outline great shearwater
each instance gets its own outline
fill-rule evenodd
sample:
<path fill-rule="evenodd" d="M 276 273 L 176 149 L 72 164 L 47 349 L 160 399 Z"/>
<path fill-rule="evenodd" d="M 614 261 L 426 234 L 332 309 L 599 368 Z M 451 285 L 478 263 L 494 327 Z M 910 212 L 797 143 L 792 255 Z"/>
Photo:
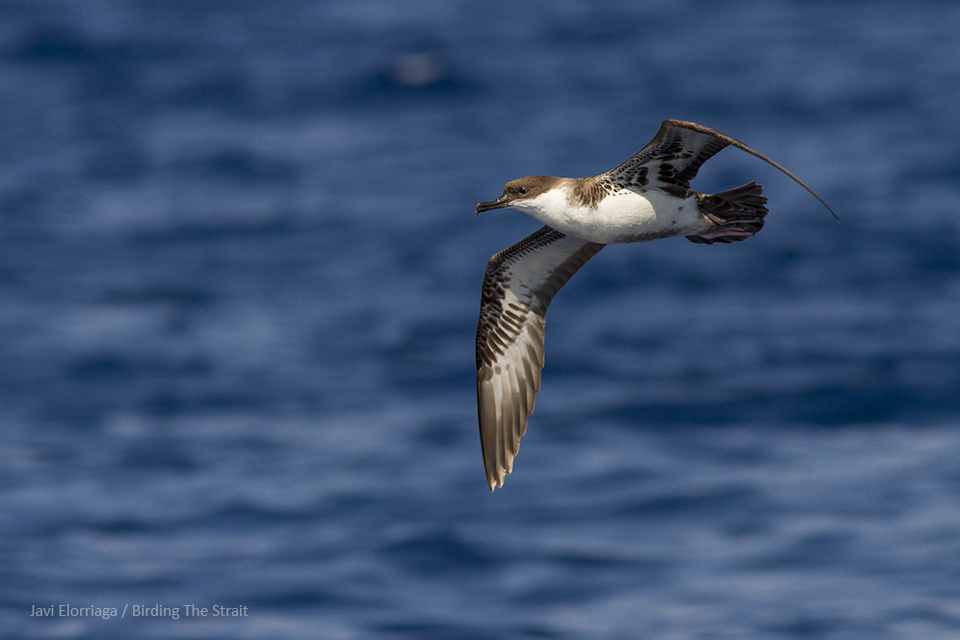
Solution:
<path fill-rule="evenodd" d="M 640 242 L 681 235 L 698 244 L 739 242 L 761 231 L 768 210 L 761 186 L 755 182 L 710 195 L 693 191 L 689 184 L 705 161 L 729 145 L 762 159 L 795 180 L 836 217 L 824 200 L 792 172 L 737 140 L 705 126 L 677 120 L 665 120 L 653 140 L 619 167 L 599 175 L 576 179 L 535 175 L 508 182 L 497 200 L 477 204 L 476 213 L 503 208 L 514 208 L 546 224 L 539 230 L 490 258 L 483 281 L 476 347 L 478 407 L 481 443 L 486 475 L 491 491 L 501 486 L 512 469 L 541 381 L 545 315 L 549 304 L 561 287 L 606 244 Z"/>

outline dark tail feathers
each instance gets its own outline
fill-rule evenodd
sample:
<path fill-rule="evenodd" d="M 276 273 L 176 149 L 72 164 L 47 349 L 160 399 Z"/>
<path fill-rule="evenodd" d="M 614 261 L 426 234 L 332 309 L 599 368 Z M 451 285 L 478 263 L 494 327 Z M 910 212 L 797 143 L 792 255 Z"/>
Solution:
<path fill-rule="evenodd" d="M 762 196 L 762 187 L 755 182 L 713 194 L 698 194 L 700 211 L 709 220 L 717 226 L 706 234 L 686 237 L 693 243 L 711 244 L 719 242 L 726 243 L 741 241 L 759 232 L 764 224 L 764 217 L 769 212 L 765 206 L 767 199 Z"/>

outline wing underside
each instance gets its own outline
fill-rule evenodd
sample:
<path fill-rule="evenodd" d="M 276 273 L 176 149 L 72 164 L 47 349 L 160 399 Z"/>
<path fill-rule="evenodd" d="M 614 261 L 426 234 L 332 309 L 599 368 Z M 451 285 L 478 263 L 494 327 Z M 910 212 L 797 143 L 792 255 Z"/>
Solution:
<path fill-rule="evenodd" d="M 540 386 L 540 373 L 544 362 L 543 347 L 545 314 L 554 295 L 603 245 L 568 236 L 548 226 L 544 227 L 490 259 L 484 277 L 476 343 L 478 408 L 481 443 L 487 478 L 491 490 L 502 485 L 505 475 L 510 473 Z"/>

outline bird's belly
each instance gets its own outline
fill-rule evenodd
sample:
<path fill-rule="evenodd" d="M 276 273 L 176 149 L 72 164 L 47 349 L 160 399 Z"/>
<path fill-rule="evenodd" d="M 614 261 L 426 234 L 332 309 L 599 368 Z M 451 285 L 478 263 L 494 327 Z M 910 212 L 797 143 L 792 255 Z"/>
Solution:
<path fill-rule="evenodd" d="M 692 235 L 705 232 L 709 227 L 709 223 L 699 211 L 698 200 L 695 195 L 682 199 L 657 191 L 650 191 L 642 193 L 630 192 L 605 197 L 596 207 L 576 207 L 553 219 L 542 221 L 565 233 L 591 241 L 606 244 L 632 242 L 642 242 L 679 235 Z"/>

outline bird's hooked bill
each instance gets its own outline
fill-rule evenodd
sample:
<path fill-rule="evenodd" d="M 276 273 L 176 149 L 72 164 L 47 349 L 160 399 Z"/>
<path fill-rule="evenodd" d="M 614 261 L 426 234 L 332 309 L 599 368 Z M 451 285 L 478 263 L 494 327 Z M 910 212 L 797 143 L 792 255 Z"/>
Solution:
<path fill-rule="evenodd" d="M 477 215 L 485 211 L 506 207 L 508 200 L 504 194 L 495 200 L 486 202 L 482 202 L 477 205 L 475 210 Z"/>

